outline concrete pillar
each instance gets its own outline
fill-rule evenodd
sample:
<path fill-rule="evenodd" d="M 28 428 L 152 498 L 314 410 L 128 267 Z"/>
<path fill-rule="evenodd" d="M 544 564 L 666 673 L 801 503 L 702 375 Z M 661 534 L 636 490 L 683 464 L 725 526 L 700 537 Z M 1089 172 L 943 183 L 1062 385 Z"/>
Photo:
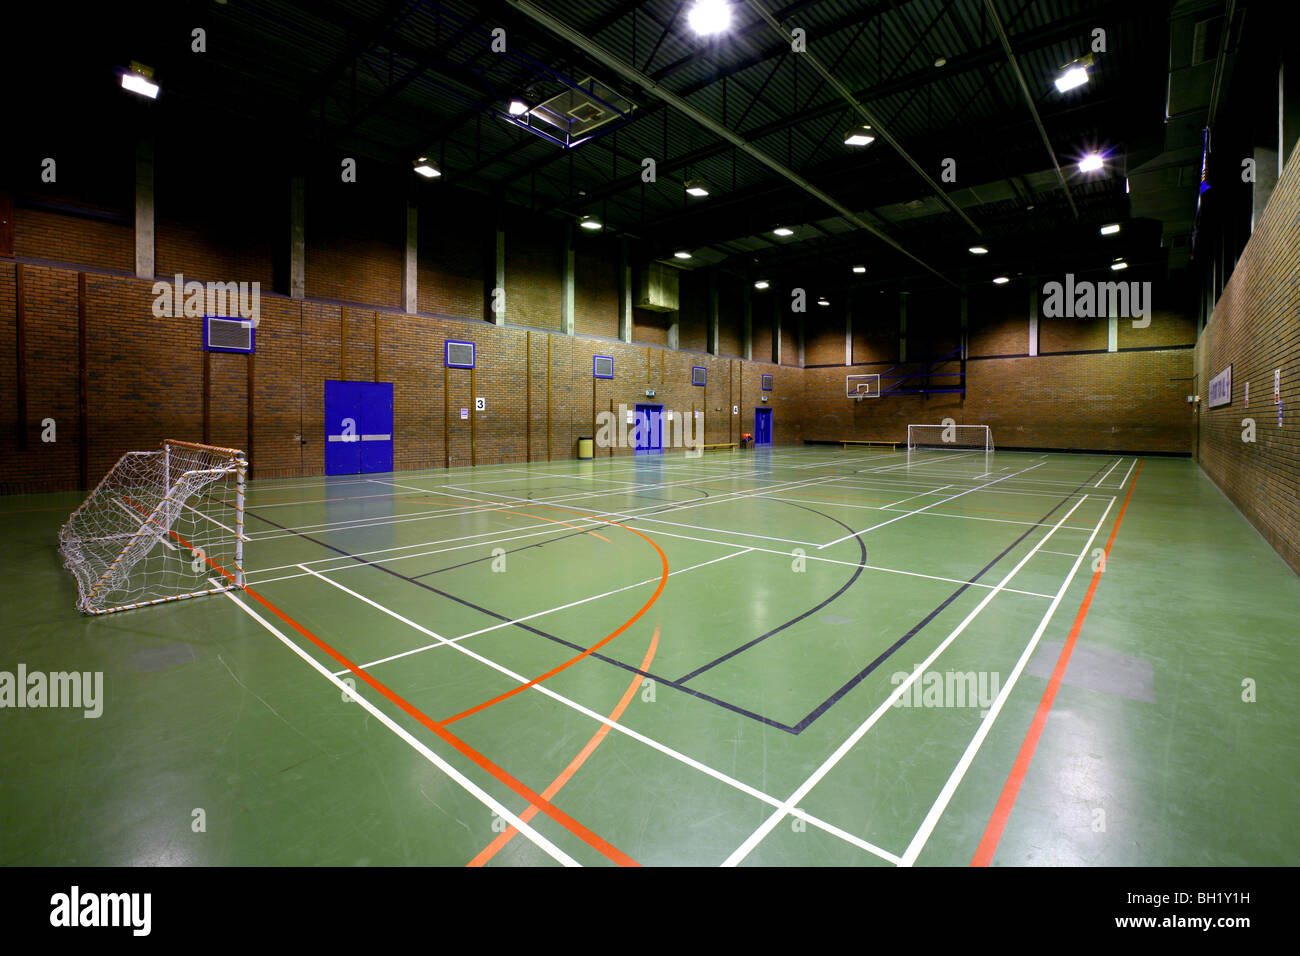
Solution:
<path fill-rule="evenodd" d="M 782 309 L 778 308 L 773 308 L 771 325 L 772 329 L 772 350 L 771 361 L 775 364 L 780 365 L 782 354 L 781 342 L 782 336 Z"/>
<path fill-rule="evenodd" d="M 290 182 L 290 251 L 289 274 L 289 294 L 291 298 L 300 299 L 305 298 L 305 179 L 302 174 L 292 175 Z"/>
<path fill-rule="evenodd" d="M 152 139 L 142 139 L 137 146 L 135 168 L 134 243 L 135 276 L 153 279 L 156 271 L 155 238 L 154 152 Z"/>
<path fill-rule="evenodd" d="M 633 288 L 633 276 L 627 240 L 623 238 L 620 242 L 620 291 L 619 338 L 622 342 L 631 343 L 633 335 L 633 308 L 632 304 Z"/>
<path fill-rule="evenodd" d="M 710 270 L 709 277 L 707 330 L 706 347 L 709 354 L 715 355 L 719 354 L 719 328 L 720 324 L 719 307 L 719 292 L 716 270 Z"/>
<path fill-rule="evenodd" d="M 744 359 L 753 361 L 753 320 L 752 297 L 752 284 L 747 280 L 744 287 L 742 302 L 743 319 L 742 342 L 742 355 Z"/>
<path fill-rule="evenodd" d="M 1291 59 L 1279 67 L 1278 84 L 1278 132 L 1279 140 L 1278 173 L 1280 177 L 1300 138 L 1300 56 L 1287 52 Z"/>
<path fill-rule="evenodd" d="M 1037 289 L 1032 287 L 1030 291 L 1029 314 L 1029 338 L 1028 355 L 1033 356 L 1039 355 L 1039 322 L 1037 296 Z"/>
<path fill-rule="evenodd" d="M 565 229 L 563 263 L 562 267 L 561 332 L 566 335 L 573 335 L 575 330 L 574 308 L 575 282 L 575 262 L 574 227 L 572 223 L 568 223 Z"/>
<path fill-rule="evenodd" d="M 677 311 L 672 311 L 667 333 L 667 347 L 671 349 L 679 349 L 679 321 L 680 313 Z"/>
<path fill-rule="evenodd" d="M 806 313 L 802 312 L 798 315 L 796 322 L 797 356 L 797 364 L 802 368 L 805 364 L 805 339 Z"/>
<path fill-rule="evenodd" d="M 402 298 L 404 311 L 408 313 L 418 312 L 418 228 L 417 207 L 409 202 L 406 207 L 405 241 L 404 246 L 402 281 Z"/>
<path fill-rule="evenodd" d="M 960 299 L 960 336 L 961 358 L 964 362 L 968 357 L 968 297 L 964 291 Z"/>
<path fill-rule="evenodd" d="M 844 321 L 845 331 L 845 359 L 844 363 L 847 367 L 853 364 L 853 343 L 852 320 L 852 311 L 851 300 L 846 302 Z"/>
<path fill-rule="evenodd" d="M 493 286 L 489 300 L 497 307 L 490 309 L 490 319 L 493 324 L 502 325 L 506 322 L 508 303 L 506 291 L 505 229 L 498 225 L 495 230 L 493 252 Z"/>

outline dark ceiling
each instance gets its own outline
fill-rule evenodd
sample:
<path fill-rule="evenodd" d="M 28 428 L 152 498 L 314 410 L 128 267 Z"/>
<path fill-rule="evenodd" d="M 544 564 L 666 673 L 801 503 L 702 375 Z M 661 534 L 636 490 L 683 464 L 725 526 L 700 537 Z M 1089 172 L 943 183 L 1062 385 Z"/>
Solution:
<path fill-rule="evenodd" d="M 712 265 L 750 276 L 813 275 L 821 282 L 981 283 L 994 275 L 1102 268 L 1118 254 L 1167 266 L 1169 231 L 1159 220 L 1134 220 L 1117 240 L 1100 239 L 1099 224 L 1129 220 L 1128 172 L 1164 147 L 1173 3 L 1162 0 L 730 0 L 732 27 L 715 38 L 699 38 L 686 22 L 692 0 L 496 0 L 475 5 L 452 0 L 234 0 L 100 8 L 82 43 L 56 65 L 65 74 L 104 74 L 135 59 L 154 68 L 164 93 L 152 107 L 170 122 L 210 116 L 233 155 L 245 155 L 243 128 L 270 131 L 258 150 L 309 156 L 362 156 L 416 182 L 409 168 L 416 155 L 429 156 L 445 175 L 418 188 L 460 188 L 557 216 L 599 215 L 610 232 L 642 239 L 654 256 L 689 249 L 688 266 Z M 514 125 L 501 114 L 512 95 L 548 98 L 591 76 L 636 105 L 627 121 L 616 120 L 571 149 Z M 1063 65 L 1089 52 L 1095 29 L 1106 36 L 1085 87 L 1061 94 L 1052 83 Z M 844 131 L 865 121 L 835 86 L 859 101 L 882 136 L 865 148 L 845 146 Z M 1108 157 L 1101 173 L 1079 173 L 1079 156 L 1095 148 Z M 533 14 L 537 10 L 581 34 L 582 50 Z M 1004 30 L 1035 107 L 1031 110 L 989 8 Z M 692 200 L 682 186 L 688 177 L 706 180 L 711 195 Z M 708 127 L 659 96 L 662 89 L 710 121 Z M 787 31 L 806 30 L 807 54 L 792 52 Z M 206 29 L 206 53 L 191 52 L 192 28 Z M 641 180 L 645 158 L 656 160 L 656 182 Z M 944 160 L 955 160 L 956 182 L 941 181 Z M 504 29 L 505 52 L 492 49 L 496 28 Z M 796 230 L 787 240 L 771 234 L 777 224 Z M 821 195 L 793 183 L 782 170 L 793 172 Z M 981 258 L 966 252 L 975 243 L 993 250 Z M 1215 16 L 1223 4 L 1193 4 Z"/>

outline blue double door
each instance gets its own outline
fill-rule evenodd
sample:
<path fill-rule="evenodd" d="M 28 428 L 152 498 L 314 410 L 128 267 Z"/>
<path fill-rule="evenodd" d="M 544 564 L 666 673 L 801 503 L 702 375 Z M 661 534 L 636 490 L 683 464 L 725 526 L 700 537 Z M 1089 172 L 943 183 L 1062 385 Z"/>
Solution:
<path fill-rule="evenodd" d="M 393 468 L 393 384 L 326 380 L 324 393 L 326 434 L 325 457 L 326 475 L 344 475 L 366 473 L 391 472 Z"/>
<path fill-rule="evenodd" d="M 635 454 L 663 454 L 663 445 L 664 405 L 636 404 L 634 411 L 634 426 L 633 437 Z"/>

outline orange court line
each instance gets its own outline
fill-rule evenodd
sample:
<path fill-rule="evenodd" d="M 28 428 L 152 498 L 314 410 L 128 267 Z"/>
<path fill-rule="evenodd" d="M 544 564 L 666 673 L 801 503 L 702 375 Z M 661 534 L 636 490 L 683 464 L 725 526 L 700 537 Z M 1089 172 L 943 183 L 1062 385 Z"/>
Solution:
<path fill-rule="evenodd" d="M 585 762 L 609 732 L 610 724 L 602 723 L 584 747 L 542 793 L 544 799 L 551 800 Z M 468 867 L 482 867 L 514 838 L 518 831 L 511 825 L 470 861 Z M 632 680 L 617 705 L 606 717 L 611 721 L 617 721 L 628 706 L 644 679 L 638 674 Z M 648 669 L 656 653 L 660 630 L 656 627 L 645 655 L 639 669 L 644 672 Z M 519 814 L 520 820 L 526 823 L 537 814 L 536 805 L 530 805 Z"/>
<path fill-rule="evenodd" d="M 1031 762 L 1047 719 L 1098 586 L 1101 576 L 1141 471 L 1143 460 L 1139 460 L 1133 479 L 1105 548 L 1102 562 L 1091 581 L 1013 766 L 972 860 L 970 866 L 986 867 L 990 865 Z"/>
<path fill-rule="evenodd" d="M 288 615 L 252 588 L 246 585 L 243 590 L 276 616 L 436 735 L 526 800 L 530 804 L 545 813 L 607 858 L 621 866 L 640 866 L 635 860 L 566 814 L 453 734 Z M 204 554 L 204 561 L 232 583 L 234 579 L 225 569 Z M 197 550 L 173 530 L 168 529 L 169 534 L 192 551 Z"/>

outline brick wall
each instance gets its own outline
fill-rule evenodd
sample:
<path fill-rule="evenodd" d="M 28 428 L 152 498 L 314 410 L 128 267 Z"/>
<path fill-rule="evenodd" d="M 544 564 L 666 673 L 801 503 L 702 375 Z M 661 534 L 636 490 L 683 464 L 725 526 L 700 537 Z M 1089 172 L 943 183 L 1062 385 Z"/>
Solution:
<path fill-rule="evenodd" d="M 1197 457 L 1204 471 L 1293 568 L 1300 572 L 1300 413 L 1300 242 L 1300 151 L 1292 155 L 1199 340 L 1196 351 L 1196 392 L 1202 397 L 1197 417 Z M 1232 365 L 1232 402 L 1214 409 L 1208 407 L 1209 380 Z M 1280 370 L 1282 425 L 1278 426 L 1278 410 L 1273 401 L 1273 370 Z M 1257 439 L 1252 443 L 1243 440 L 1245 418 L 1254 419 Z M 1245 404 L 1245 383 L 1250 382 L 1250 407 Z"/>

